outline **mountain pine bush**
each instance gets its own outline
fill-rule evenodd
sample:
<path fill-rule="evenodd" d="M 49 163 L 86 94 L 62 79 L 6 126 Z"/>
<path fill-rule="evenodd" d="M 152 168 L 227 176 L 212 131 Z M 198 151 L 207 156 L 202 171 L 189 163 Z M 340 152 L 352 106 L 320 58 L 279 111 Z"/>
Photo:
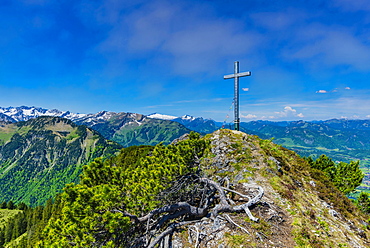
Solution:
<path fill-rule="evenodd" d="M 135 238 L 135 229 L 129 217 L 130 214 L 141 215 L 159 206 L 161 202 L 157 199 L 158 194 L 171 185 L 169 183 L 179 176 L 197 170 L 194 166 L 196 160 L 202 156 L 208 146 L 208 142 L 200 139 L 198 134 L 192 133 L 188 139 L 173 145 L 165 146 L 161 144 L 154 147 L 143 146 L 124 148 L 118 156 L 105 161 L 97 159 L 84 167 L 80 184 L 68 184 L 61 196 L 63 207 L 60 216 L 51 219 L 44 232 L 43 240 L 38 245 L 42 247 L 86 247 L 96 246 L 115 247 L 124 247 L 129 240 Z"/>

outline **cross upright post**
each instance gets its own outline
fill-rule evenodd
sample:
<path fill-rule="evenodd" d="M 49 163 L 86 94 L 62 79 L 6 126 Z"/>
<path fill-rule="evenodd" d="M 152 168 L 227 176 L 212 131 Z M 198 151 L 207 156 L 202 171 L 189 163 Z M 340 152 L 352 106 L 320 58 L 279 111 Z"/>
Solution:
<path fill-rule="evenodd" d="M 239 131 L 240 127 L 239 108 L 239 77 L 250 76 L 251 74 L 251 72 L 250 71 L 239 73 L 239 61 L 235 61 L 234 64 L 234 74 L 225 75 L 223 79 L 227 79 L 234 78 L 234 113 L 235 117 L 234 124 L 234 129 L 238 131 Z"/>

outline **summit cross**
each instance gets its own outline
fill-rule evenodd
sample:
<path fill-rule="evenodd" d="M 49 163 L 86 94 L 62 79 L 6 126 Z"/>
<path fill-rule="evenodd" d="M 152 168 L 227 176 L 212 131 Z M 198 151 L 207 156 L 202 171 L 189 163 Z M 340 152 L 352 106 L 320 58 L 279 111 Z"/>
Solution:
<path fill-rule="evenodd" d="M 250 71 L 244 72 L 239 73 L 239 63 L 240 62 L 236 61 L 234 63 L 234 74 L 225 75 L 223 79 L 227 79 L 234 78 L 234 113 L 235 117 L 234 124 L 234 129 L 238 131 L 239 131 L 240 127 L 239 108 L 239 78 L 241 77 L 248 76 L 252 75 Z"/>

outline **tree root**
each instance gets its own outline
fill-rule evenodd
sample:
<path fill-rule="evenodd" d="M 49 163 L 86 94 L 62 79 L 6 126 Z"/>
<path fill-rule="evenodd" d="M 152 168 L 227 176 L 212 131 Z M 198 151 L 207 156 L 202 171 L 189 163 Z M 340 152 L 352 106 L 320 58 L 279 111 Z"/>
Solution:
<path fill-rule="evenodd" d="M 253 197 L 244 194 L 226 187 L 222 187 L 219 183 L 204 177 L 197 177 L 194 182 L 202 187 L 202 190 L 197 189 L 199 201 L 193 205 L 187 202 L 178 202 L 155 209 L 151 211 L 147 214 L 141 217 L 137 217 L 127 213 L 122 213 L 131 218 L 134 223 L 143 225 L 145 229 L 143 235 L 145 236 L 138 237 L 142 240 L 146 236 L 146 242 L 145 247 L 154 247 L 164 241 L 166 237 L 169 237 L 166 242 L 171 242 L 173 233 L 183 226 L 201 221 L 204 216 L 209 216 L 216 221 L 220 213 L 223 213 L 227 221 L 249 234 L 248 230 L 234 222 L 226 213 L 239 212 L 245 212 L 250 219 L 256 223 L 260 220 L 253 216 L 249 208 L 258 203 L 264 195 L 264 191 L 262 187 L 255 185 L 251 185 L 243 184 L 243 187 L 247 189 L 254 187 L 258 189 L 258 193 Z M 228 197 L 227 193 L 237 194 L 241 197 L 238 201 L 246 202 L 238 205 Z M 196 243 L 198 247 L 201 241 L 198 232 L 198 237 Z M 184 182 L 176 183 L 176 187 Z M 163 230 L 164 225 L 168 226 Z"/>
<path fill-rule="evenodd" d="M 227 221 L 228 221 L 232 224 L 238 227 L 248 234 L 250 234 L 248 230 L 234 222 L 229 215 L 225 214 L 224 215 L 225 217 Z"/>

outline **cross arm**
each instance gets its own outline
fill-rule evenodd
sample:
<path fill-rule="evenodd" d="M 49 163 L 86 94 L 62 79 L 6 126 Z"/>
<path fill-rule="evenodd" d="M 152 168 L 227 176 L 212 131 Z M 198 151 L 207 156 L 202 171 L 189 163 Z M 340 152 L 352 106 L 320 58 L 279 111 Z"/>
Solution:
<path fill-rule="evenodd" d="M 251 74 L 251 72 L 249 71 L 247 72 L 245 72 L 233 74 L 226 75 L 225 74 L 224 79 L 228 79 L 238 77 L 250 76 Z"/>

